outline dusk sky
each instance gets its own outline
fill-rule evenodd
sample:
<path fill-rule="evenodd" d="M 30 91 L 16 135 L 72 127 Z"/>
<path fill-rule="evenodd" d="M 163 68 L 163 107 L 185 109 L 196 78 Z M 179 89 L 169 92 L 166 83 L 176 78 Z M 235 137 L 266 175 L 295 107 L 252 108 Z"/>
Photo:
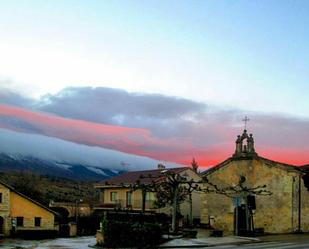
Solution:
<path fill-rule="evenodd" d="M 127 161 L 129 165 L 146 163 L 145 168 L 156 167 L 155 163 L 162 162 L 189 164 L 193 156 L 202 167 L 214 165 L 233 155 L 236 136 L 242 132 L 244 126 L 242 119 L 247 115 L 250 119 L 247 130 L 254 135 L 257 154 L 270 159 L 297 165 L 309 164 L 309 15 L 309 2 L 304 0 L 260 1 L 225 0 L 201 1 L 164 0 L 126 1 L 57 1 L 11 0 L 0 2 L 0 152 L 31 154 L 44 157 L 51 151 L 51 144 L 61 149 L 63 145 L 73 161 L 83 150 L 97 152 L 84 155 L 100 158 L 94 163 L 101 164 L 109 152 L 114 156 L 108 159 L 113 167 Z M 53 150 L 54 159 L 59 156 Z M 132 161 L 135 155 L 139 163 Z"/>

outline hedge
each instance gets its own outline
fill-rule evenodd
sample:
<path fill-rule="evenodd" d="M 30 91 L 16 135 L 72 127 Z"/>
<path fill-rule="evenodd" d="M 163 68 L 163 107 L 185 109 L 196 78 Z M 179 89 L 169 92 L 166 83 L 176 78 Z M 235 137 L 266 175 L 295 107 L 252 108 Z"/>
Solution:
<path fill-rule="evenodd" d="M 153 248 L 157 245 L 162 241 L 162 233 L 161 228 L 159 224 L 148 223 L 134 222 L 125 222 L 117 221 L 105 220 L 101 223 L 103 224 L 102 230 L 104 237 L 105 246 L 110 248 L 125 247 L 149 248 Z"/>

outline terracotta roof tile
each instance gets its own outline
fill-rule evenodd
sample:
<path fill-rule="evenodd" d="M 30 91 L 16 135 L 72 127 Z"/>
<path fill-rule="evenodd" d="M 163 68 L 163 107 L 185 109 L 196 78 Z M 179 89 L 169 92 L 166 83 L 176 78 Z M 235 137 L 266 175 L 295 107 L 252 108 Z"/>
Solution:
<path fill-rule="evenodd" d="M 156 169 L 154 170 L 134 171 L 128 172 L 125 173 L 105 180 L 99 183 L 98 185 L 127 185 L 137 183 L 135 182 L 139 180 L 140 184 L 150 184 L 159 180 L 163 178 L 162 173 L 160 173 L 165 169 Z M 189 167 L 180 167 L 178 168 L 167 168 L 164 170 L 168 170 L 170 172 L 177 174 L 187 169 L 189 169 Z"/>

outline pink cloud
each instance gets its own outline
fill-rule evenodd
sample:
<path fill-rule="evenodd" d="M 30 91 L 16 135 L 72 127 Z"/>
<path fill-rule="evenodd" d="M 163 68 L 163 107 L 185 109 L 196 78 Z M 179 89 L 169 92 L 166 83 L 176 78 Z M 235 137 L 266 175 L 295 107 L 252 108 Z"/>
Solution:
<path fill-rule="evenodd" d="M 158 159 L 165 160 L 170 160 L 169 156 L 169 151 L 178 150 L 184 150 L 187 146 L 176 139 L 160 139 L 153 137 L 150 131 L 146 129 L 125 127 L 121 126 L 109 125 L 100 124 L 86 121 L 64 118 L 44 113 L 40 113 L 27 110 L 20 108 L 4 105 L 0 105 L 0 116 L 13 117 L 28 123 L 42 134 L 59 138 L 79 143 L 90 145 L 99 146 L 137 155 L 147 156 Z M 17 127 L 10 127 L 6 125 L 3 127 L 21 131 L 28 132 L 28 130 Z M 171 161 L 176 161 L 174 157 Z"/>
<path fill-rule="evenodd" d="M 146 156 L 156 159 L 176 162 L 178 163 L 189 164 L 194 156 L 200 165 L 214 165 L 224 160 L 233 154 L 234 150 L 234 141 L 236 137 L 235 128 L 221 123 L 213 124 L 203 127 L 199 127 L 198 131 L 205 134 L 201 136 L 197 134 L 188 135 L 181 137 L 158 138 L 150 130 L 142 128 L 132 128 L 123 126 L 109 125 L 87 121 L 65 118 L 45 113 L 30 111 L 25 109 L 4 105 L 0 105 L 0 116 L 4 117 L 12 118 L 28 125 L 33 129 L 22 126 L 0 122 L 0 126 L 9 129 L 16 130 L 22 132 L 34 132 L 48 136 L 55 137 L 78 143 L 112 149 L 137 155 Z M 309 162 L 309 146 L 299 149 L 296 147 L 286 147 L 282 149 L 277 145 L 273 144 L 267 147 L 267 140 L 263 139 L 257 146 L 257 151 L 260 155 L 271 159 L 293 164 L 305 164 Z M 264 133 L 260 131 L 256 133 L 261 136 Z M 206 141 L 209 133 L 210 140 Z M 218 138 L 217 142 L 214 138 Z"/>

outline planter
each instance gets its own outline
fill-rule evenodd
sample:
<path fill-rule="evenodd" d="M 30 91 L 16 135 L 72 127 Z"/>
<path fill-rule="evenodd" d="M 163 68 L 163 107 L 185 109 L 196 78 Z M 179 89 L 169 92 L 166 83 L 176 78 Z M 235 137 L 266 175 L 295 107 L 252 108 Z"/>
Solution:
<path fill-rule="evenodd" d="M 198 230 L 197 232 L 197 230 L 185 229 L 183 231 L 183 237 L 188 238 L 196 238 Z"/>
<path fill-rule="evenodd" d="M 213 237 L 222 237 L 223 235 L 223 231 L 221 230 L 213 230 L 210 232 L 210 236 Z"/>

